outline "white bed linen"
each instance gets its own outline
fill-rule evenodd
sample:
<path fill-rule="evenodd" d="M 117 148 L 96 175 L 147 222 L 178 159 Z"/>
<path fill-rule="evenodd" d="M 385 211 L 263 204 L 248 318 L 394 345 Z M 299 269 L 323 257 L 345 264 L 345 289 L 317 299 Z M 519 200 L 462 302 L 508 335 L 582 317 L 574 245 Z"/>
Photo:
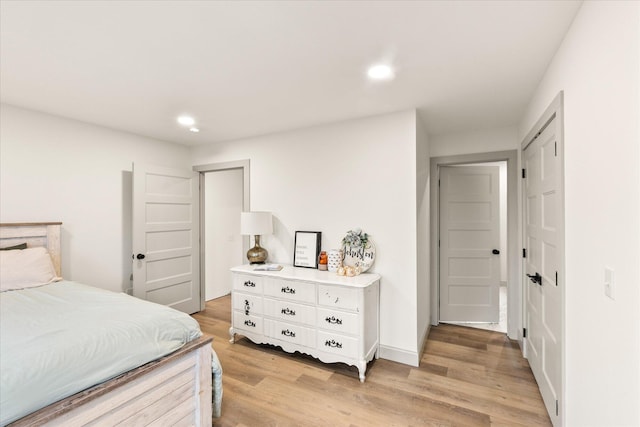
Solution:
<path fill-rule="evenodd" d="M 39 287 L 0 293 L 0 425 L 5 425 L 47 405 L 116 376 L 179 349 L 186 343 L 201 336 L 198 323 L 191 317 L 168 307 L 137 299 L 133 297 L 67 281 L 63 281 Z"/>

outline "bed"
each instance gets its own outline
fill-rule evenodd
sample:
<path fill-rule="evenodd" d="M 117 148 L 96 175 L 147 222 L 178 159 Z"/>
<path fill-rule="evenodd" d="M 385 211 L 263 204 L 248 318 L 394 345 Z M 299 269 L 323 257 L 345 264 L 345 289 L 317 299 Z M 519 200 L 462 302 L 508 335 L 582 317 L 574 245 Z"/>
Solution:
<path fill-rule="evenodd" d="M 15 248 L 0 251 L 0 261 L 3 267 L 0 300 L 0 426 L 60 425 L 69 426 L 93 424 L 100 425 L 211 425 L 213 416 L 219 416 L 221 397 L 221 369 L 211 345 L 212 338 L 203 337 L 196 321 L 184 313 L 123 294 L 116 293 L 60 279 L 60 223 L 27 223 L 23 224 L 0 224 L 0 248 Z M 26 278 L 11 275 L 12 270 L 25 271 Z M 51 264 L 41 263 L 43 252 Z M 32 284 L 23 287 L 22 281 Z M 45 269 L 47 280 L 42 279 Z"/>

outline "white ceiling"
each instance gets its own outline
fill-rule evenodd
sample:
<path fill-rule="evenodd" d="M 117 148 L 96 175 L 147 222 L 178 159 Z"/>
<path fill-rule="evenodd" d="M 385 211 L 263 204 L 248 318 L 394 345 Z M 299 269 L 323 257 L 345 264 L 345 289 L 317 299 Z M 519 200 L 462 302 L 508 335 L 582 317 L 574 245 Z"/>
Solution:
<path fill-rule="evenodd" d="M 430 134 L 438 134 L 515 125 L 580 6 L 580 1 L 327 1 L 232 2 L 222 1 L 0 1 L 0 102 L 15 105 L 156 138 L 191 145 L 229 140 L 413 108 L 417 108 Z M 375 62 L 389 62 L 396 68 L 396 79 L 390 82 L 368 82 L 365 69 Z M 177 125 L 175 118 L 181 113 L 193 114 L 202 132 L 194 134 Z"/>

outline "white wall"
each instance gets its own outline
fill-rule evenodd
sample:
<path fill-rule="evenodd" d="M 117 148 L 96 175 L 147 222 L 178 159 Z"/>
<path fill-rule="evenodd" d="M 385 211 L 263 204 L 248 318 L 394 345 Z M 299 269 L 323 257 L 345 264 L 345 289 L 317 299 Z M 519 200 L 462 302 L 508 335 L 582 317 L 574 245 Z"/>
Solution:
<path fill-rule="evenodd" d="M 120 292 L 130 287 L 131 261 L 131 174 L 133 161 L 165 166 L 191 168 L 189 149 L 180 145 L 158 141 L 75 121 L 1 104 L 0 109 L 0 222 L 62 221 L 62 273 L 65 278 Z"/>
<path fill-rule="evenodd" d="M 488 152 L 512 150 L 519 148 L 518 130 L 517 126 L 510 126 L 501 128 L 462 132 L 450 133 L 430 136 L 430 156 L 435 157 Z"/>
<path fill-rule="evenodd" d="M 211 300 L 229 294 L 231 290 L 231 277 L 230 268 L 241 264 L 247 260 L 243 252 L 242 237 L 240 233 L 240 214 L 243 210 L 243 170 L 238 168 L 208 172 L 204 174 L 204 212 L 206 216 L 204 220 L 205 226 L 205 259 L 201 261 L 205 263 L 205 300 Z"/>
<path fill-rule="evenodd" d="M 193 149 L 193 164 L 205 164 L 250 158 L 251 210 L 272 211 L 274 215 L 274 234 L 263 239 L 263 246 L 269 251 L 272 262 L 291 264 L 295 230 L 322 231 L 322 250 L 339 247 L 341 239 L 348 230 L 359 227 L 370 234 L 378 250 L 372 271 L 381 274 L 381 337 L 383 357 L 398 359 L 406 357 L 417 363 L 417 334 L 416 195 L 416 114 L 414 110 L 231 142 L 198 147 Z"/>
<path fill-rule="evenodd" d="M 640 422 L 640 196 L 639 156 L 640 2 L 592 2 L 583 4 L 562 44 L 535 93 L 519 128 L 520 138 L 524 137 L 560 90 L 564 91 L 566 264 L 566 358 L 565 363 L 566 401 L 564 406 L 567 426 L 639 426 Z M 615 270 L 615 301 L 605 297 L 603 283 L 605 266 Z"/>

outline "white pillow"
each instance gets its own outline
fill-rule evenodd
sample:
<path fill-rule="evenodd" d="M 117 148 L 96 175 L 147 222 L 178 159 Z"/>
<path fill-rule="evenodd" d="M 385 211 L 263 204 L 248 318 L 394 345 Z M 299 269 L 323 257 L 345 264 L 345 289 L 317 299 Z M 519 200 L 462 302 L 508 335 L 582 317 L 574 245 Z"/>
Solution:
<path fill-rule="evenodd" d="M 39 286 L 61 280 L 56 274 L 52 261 L 45 247 L 37 247 L 20 250 L 14 250 L 0 251 L 0 291 L 4 291 Z"/>

